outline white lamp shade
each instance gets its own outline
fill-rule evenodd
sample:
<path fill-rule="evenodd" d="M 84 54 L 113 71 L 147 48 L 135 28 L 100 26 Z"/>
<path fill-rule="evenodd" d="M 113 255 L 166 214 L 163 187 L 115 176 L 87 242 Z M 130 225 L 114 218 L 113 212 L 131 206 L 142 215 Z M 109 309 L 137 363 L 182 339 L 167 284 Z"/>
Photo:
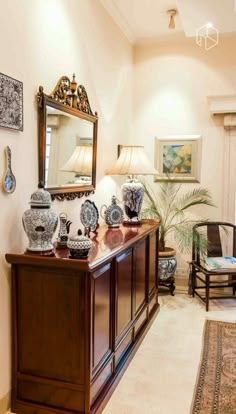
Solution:
<path fill-rule="evenodd" d="M 119 157 L 116 162 L 113 168 L 109 169 L 106 173 L 109 175 L 157 175 L 158 171 L 152 166 L 147 156 L 144 151 L 144 147 L 140 146 L 122 146 L 121 152 Z"/>
<path fill-rule="evenodd" d="M 61 169 L 63 171 L 75 172 L 75 173 L 83 175 L 92 175 L 92 151 L 93 147 L 90 145 L 78 145 L 74 150 L 71 156 Z"/>

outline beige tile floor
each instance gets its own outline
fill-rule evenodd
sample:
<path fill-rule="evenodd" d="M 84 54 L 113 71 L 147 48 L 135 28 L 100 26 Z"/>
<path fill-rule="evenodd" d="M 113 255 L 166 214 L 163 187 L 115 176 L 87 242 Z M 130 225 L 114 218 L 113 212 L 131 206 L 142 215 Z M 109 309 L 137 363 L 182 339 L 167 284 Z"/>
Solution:
<path fill-rule="evenodd" d="M 121 380 L 102 414 L 189 414 L 200 358 L 204 322 L 206 318 L 211 319 L 229 321 L 236 321 L 236 300 L 216 300 L 210 302 L 210 311 L 206 313 L 204 305 L 196 298 L 190 298 L 186 295 L 175 294 L 175 297 L 161 295 L 160 300 L 161 309 L 148 333 Z"/>

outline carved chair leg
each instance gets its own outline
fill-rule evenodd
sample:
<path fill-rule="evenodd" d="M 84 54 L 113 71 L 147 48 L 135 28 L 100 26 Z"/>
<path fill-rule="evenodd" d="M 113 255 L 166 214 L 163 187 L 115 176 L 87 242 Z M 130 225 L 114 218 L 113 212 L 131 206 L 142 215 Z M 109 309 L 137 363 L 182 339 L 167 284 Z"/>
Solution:
<path fill-rule="evenodd" d="M 208 312 L 209 308 L 209 275 L 206 275 L 206 281 L 205 279 L 206 285 L 206 298 L 205 296 L 206 304 L 206 312 Z"/>
<path fill-rule="evenodd" d="M 236 275 L 232 275 L 232 281 L 233 285 L 232 286 L 233 292 L 233 296 L 235 296 L 236 288 Z"/>
<path fill-rule="evenodd" d="M 196 271 L 194 266 L 193 265 L 192 272 L 192 295 L 194 298 L 195 294 L 196 278 Z"/>
<path fill-rule="evenodd" d="M 192 273 L 191 269 L 189 273 L 188 284 L 188 294 L 191 296 L 193 296 L 193 280 Z"/>
<path fill-rule="evenodd" d="M 192 297 L 196 296 L 195 295 L 196 278 L 196 272 L 194 268 L 192 271 Z"/>

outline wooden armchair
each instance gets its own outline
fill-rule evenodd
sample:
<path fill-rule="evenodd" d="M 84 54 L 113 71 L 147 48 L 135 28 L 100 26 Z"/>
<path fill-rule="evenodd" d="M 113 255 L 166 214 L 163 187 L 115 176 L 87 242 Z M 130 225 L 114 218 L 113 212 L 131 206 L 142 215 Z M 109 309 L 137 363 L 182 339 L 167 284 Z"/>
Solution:
<path fill-rule="evenodd" d="M 207 261 L 210 258 L 221 258 L 212 260 L 219 263 L 225 256 L 232 257 L 236 257 L 236 225 L 225 222 L 202 222 L 193 226 L 192 262 L 190 263 L 189 284 L 189 293 L 193 296 L 197 295 L 206 305 L 206 311 L 209 310 L 209 299 L 230 298 L 235 297 L 236 287 L 236 268 L 231 267 L 215 268 L 210 267 Z M 207 259 L 204 260 L 200 252 L 199 245 L 199 239 L 203 236 L 207 241 Z M 214 288 L 217 295 L 214 296 L 210 295 L 210 290 Z M 226 288 L 232 288 L 232 294 L 226 294 Z M 224 295 L 219 294 L 219 289 L 224 288 Z M 204 290 L 204 295 L 199 293 Z M 230 264 L 229 266 L 234 266 Z"/>

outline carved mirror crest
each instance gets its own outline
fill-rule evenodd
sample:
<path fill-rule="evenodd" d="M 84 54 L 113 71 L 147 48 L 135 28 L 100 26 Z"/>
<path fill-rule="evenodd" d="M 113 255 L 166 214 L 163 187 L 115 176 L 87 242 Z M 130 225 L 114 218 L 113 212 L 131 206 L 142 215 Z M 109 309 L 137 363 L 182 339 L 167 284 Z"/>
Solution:
<path fill-rule="evenodd" d="M 72 200 L 78 197 L 86 196 L 94 192 L 96 180 L 96 157 L 97 137 L 98 117 L 96 111 L 93 115 L 89 102 L 86 90 L 82 85 L 77 86 L 74 74 L 72 81 L 66 76 L 62 76 L 51 94 L 45 94 L 42 86 L 39 87 L 39 91 L 37 95 L 39 119 L 39 181 L 43 182 L 47 190 L 51 193 L 52 199 L 65 200 L 63 199 Z"/>

